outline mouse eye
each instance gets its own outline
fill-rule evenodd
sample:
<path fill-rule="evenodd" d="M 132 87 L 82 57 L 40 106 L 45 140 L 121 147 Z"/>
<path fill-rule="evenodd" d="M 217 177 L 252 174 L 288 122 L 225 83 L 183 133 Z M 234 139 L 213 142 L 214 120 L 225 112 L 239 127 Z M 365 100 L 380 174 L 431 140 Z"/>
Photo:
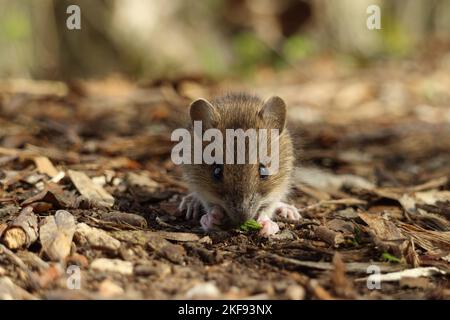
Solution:
<path fill-rule="evenodd" d="M 269 176 L 269 170 L 262 164 L 260 164 L 259 167 L 259 173 L 260 179 L 264 180 L 268 178 Z"/>
<path fill-rule="evenodd" d="M 222 179 L 223 173 L 223 165 L 218 164 L 214 164 L 213 166 L 212 175 L 214 180 L 220 181 Z"/>

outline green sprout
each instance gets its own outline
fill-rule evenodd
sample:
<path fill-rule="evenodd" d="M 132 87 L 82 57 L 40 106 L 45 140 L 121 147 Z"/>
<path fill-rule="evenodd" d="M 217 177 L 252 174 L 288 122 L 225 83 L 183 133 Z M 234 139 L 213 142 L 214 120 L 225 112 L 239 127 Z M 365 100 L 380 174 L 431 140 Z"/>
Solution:
<path fill-rule="evenodd" d="M 263 227 L 258 222 L 253 219 L 251 219 L 247 221 L 240 226 L 239 229 L 245 232 L 253 231 L 257 231 L 261 229 Z"/>
<path fill-rule="evenodd" d="M 394 256 L 386 252 L 384 252 L 381 256 L 382 259 L 389 262 L 400 263 L 401 261 L 401 260 Z"/>

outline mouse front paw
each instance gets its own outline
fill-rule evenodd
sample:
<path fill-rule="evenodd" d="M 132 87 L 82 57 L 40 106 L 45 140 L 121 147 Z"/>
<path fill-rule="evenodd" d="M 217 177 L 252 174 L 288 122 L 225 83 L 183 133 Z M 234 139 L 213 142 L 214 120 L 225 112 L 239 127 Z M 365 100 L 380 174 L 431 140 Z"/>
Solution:
<path fill-rule="evenodd" d="M 182 198 L 182 200 L 178 208 L 179 211 L 182 212 L 186 211 L 186 219 L 191 220 L 189 219 L 193 219 L 197 220 L 200 217 L 201 213 L 203 207 L 201 201 L 200 201 L 195 193 L 190 193 L 190 194 Z"/>
<path fill-rule="evenodd" d="M 203 215 L 200 220 L 200 223 L 204 231 L 211 231 L 220 229 L 220 226 L 222 222 L 224 215 L 221 208 L 217 206 L 213 206 L 209 211 L 209 212 Z"/>
<path fill-rule="evenodd" d="M 283 218 L 289 219 L 292 220 L 298 220 L 302 217 L 301 216 L 297 208 L 296 207 L 283 202 L 278 202 L 275 208 L 275 214 Z"/>
<path fill-rule="evenodd" d="M 262 216 L 258 218 L 257 222 L 261 224 L 262 228 L 259 233 L 261 236 L 268 237 L 278 232 L 279 231 L 279 227 L 277 223 L 273 221 L 267 216 Z"/>

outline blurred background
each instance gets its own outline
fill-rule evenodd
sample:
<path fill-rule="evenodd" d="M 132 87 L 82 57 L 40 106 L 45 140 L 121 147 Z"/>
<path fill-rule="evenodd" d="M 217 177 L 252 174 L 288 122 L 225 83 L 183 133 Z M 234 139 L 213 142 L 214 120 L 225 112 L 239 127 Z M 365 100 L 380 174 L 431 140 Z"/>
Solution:
<path fill-rule="evenodd" d="M 76 78 L 95 78 L 120 72 L 131 80 L 190 75 L 205 75 L 212 78 L 228 76 L 251 77 L 268 69 L 277 71 L 305 65 L 312 57 L 327 56 L 359 66 L 381 59 L 400 59 L 421 54 L 446 51 L 450 34 L 450 0 L 400 0 L 396 1 L 378 0 L 320 0 L 314 1 L 292 0 L 210 0 L 206 1 L 180 0 L 100 0 L 96 1 L 88 0 L 0 0 L 0 78 L 24 78 L 62 80 Z M 366 26 L 366 8 L 372 4 L 380 5 L 381 10 L 382 30 L 368 30 Z M 82 30 L 70 30 L 66 29 L 67 7 L 76 3 L 81 9 L 81 20 Z"/>

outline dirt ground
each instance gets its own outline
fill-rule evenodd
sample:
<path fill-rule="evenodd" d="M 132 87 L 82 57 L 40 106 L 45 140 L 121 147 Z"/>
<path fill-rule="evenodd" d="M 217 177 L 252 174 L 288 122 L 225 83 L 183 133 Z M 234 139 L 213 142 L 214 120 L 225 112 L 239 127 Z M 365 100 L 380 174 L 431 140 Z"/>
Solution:
<path fill-rule="evenodd" d="M 352 63 L 321 57 L 280 74 L 262 69 L 252 81 L 214 81 L 197 76 L 135 84 L 116 75 L 102 80 L 75 81 L 70 83 L 10 80 L 0 84 L 0 298 L 89 299 L 188 299 L 207 298 L 230 299 L 449 299 L 450 243 L 450 55 L 441 55 L 400 61 L 384 61 L 362 68 Z M 205 234 L 196 221 L 186 221 L 177 209 L 182 196 L 188 193 L 179 169 L 170 160 L 172 129 L 186 126 L 188 102 L 201 96 L 209 97 L 230 90 L 247 91 L 265 97 L 276 93 L 288 103 L 289 126 L 297 147 L 298 162 L 290 202 L 299 208 L 303 217 L 300 221 L 279 220 L 280 233 L 267 239 L 257 233 L 234 230 Z M 372 269 L 391 276 L 377 288 L 372 278 L 367 281 Z M 77 274 L 80 280 L 79 289 L 71 287 Z M 411 272 L 394 273 L 414 268 Z"/>

